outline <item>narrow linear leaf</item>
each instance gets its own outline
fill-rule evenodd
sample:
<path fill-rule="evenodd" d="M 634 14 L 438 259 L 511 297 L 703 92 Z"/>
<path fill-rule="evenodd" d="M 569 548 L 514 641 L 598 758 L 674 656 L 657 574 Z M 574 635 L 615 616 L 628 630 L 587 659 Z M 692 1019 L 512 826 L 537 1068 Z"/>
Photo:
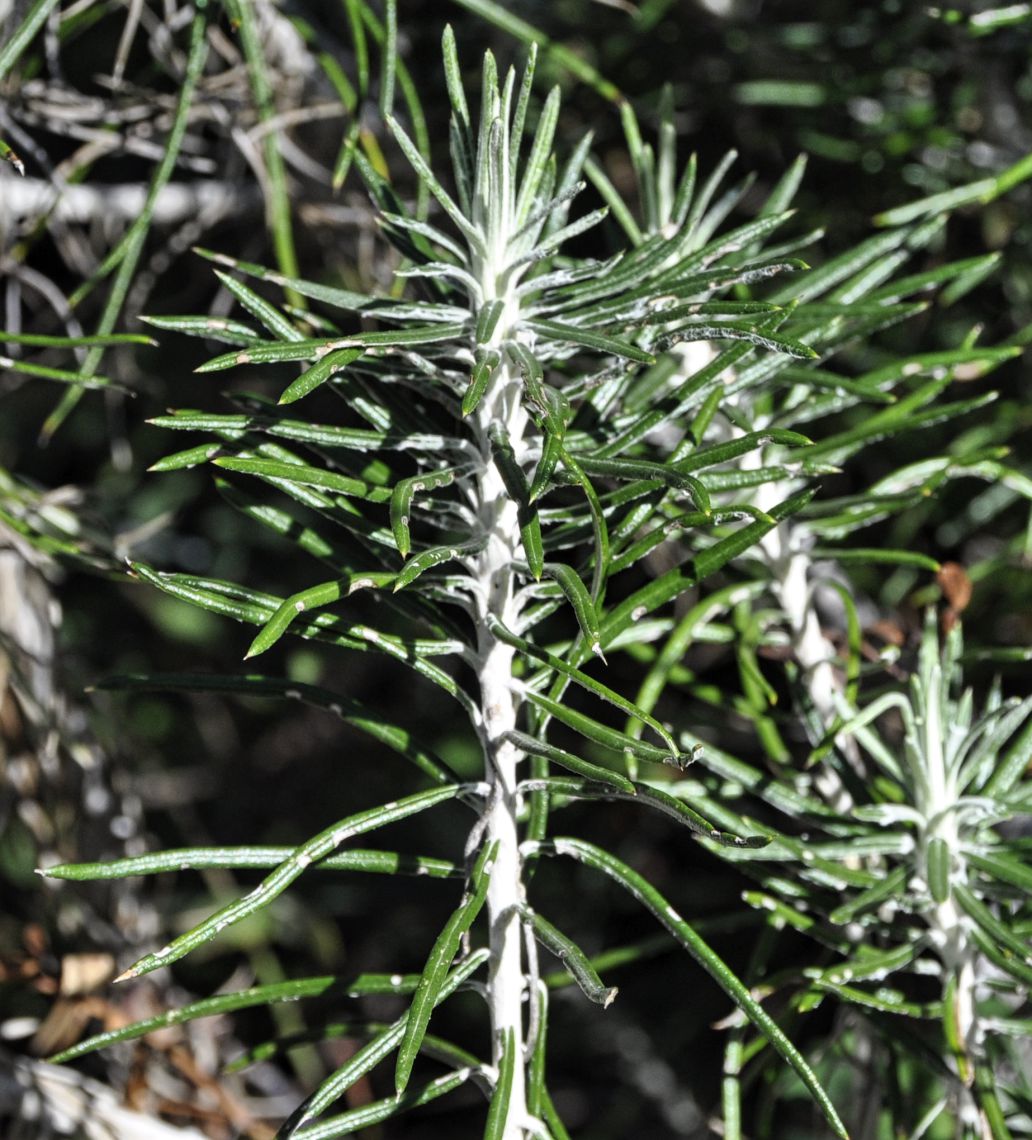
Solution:
<path fill-rule="evenodd" d="M 308 486 L 317 487 L 340 494 L 378 502 L 387 501 L 392 494 L 389 488 L 378 487 L 335 471 L 309 466 L 305 464 L 283 462 L 272 459 L 222 456 L 213 461 L 216 466 L 236 472 Z"/>
<path fill-rule="evenodd" d="M 935 573 L 942 567 L 937 560 L 915 551 L 874 548 L 815 547 L 812 552 L 813 558 L 830 558 L 844 564 L 855 563 L 867 564 L 878 563 L 914 566 Z"/>
<path fill-rule="evenodd" d="M 567 796 L 578 799 L 618 799 L 655 809 L 687 828 L 698 837 L 738 851 L 757 850 L 770 846 L 772 841 L 770 837 L 757 835 L 742 837 L 720 829 L 688 805 L 681 799 L 645 782 L 631 781 L 631 793 L 609 781 L 606 786 L 590 774 L 586 774 L 590 783 L 566 777 L 533 777 L 522 782 L 521 788 L 528 791 L 545 791 L 553 795 Z"/>
<path fill-rule="evenodd" d="M 54 336 L 12 332 L 0 329 L 0 342 L 19 344 L 36 347 L 54 347 L 63 348 L 86 347 L 103 347 L 121 345 L 143 345 L 156 348 L 158 342 L 149 336 L 138 334 L 102 334 L 78 336 Z"/>
<path fill-rule="evenodd" d="M 78 389 L 93 390 L 105 388 L 124 392 L 134 395 L 130 389 L 94 372 L 88 375 L 48 366 L 34 364 L 23 360 L 0 355 L 0 369 L 42 379 L 52 380 Z"/>
<path fill-rule="evenodd" d="M 642 721 L 664 741 L 670 751 L 664 754 L 665 762 L 680 765 L 683 760 L 672 737 L 666 728 L 653 718 L 636 707 L 632 702 L 565 661 L 546 650 L 512 633 L 493 617 L 489 617 L 488 624 L 491 631 L 499 640 L 511 645 L 526 655 L 545 662 L 551 669 L 561 674 L 601 700 Z M 654 752 L 661 753 L 661 749 L 653 748 Z M 536 694 L 530 699 L 535 699 L 541 694 Z"/>
<path fill-rule="evenodd" d="M 395 577 L 393 573 L 372 572 L 351 574 L 335 581 L 325 582 L 298 592 L 284 600 L 253 640 L 245 655 L 245 660 L 266 652 L 286 633 L 292 622 L 302 614 L 334 603 L 364 588 L 382 588 L 392 583 Z"/>
<path fill-rule="evenodd" d="M 522 1058 L 518 1057 L 514 1031 L 509 1027 L 505 1032 L 494 1090 L 491 1097 L 484 1135 L 484 1140 L 503 1140 L 512 1133 L 513 1123 L 510 1119 L 510 1106 L 515 1073 L 517 1064 L 522 1064 Z"/>
<path fill-rule="evenodd" d="M 1032 896 L 1032 869 L 1022 860 L 996 850 L 988 851 L 965 848 L 964 857 L 970 864 L 991 878 L 1011 885 Z"/>
<path fill-rule="evenodd" d="M 421 552 L 410 560 L 396 577 L 393 589 L 397 592 L 410 584 L 426 571 L 451 561 L 459 560 L 476 555 L 483 550 L 487 542 L 487 538 L 479 538 L 456 544 L 434 547 Z"/>
<path fill-rule="evenodd" d="M 536 333 L 549 340 L 576 345 L 596 351 L 634 361 L 638 363 L 653 364 L 656 359 L 654 355 L 625 340 L 564 322 L 538 318 L 524 322 L 526 326 Z"/>
<path fill-rule="evenodd" d="M 358 987 L 341 976 L 320 976 L 258 986 L 245 990 L 201 1000 L 180 1008 L 166 1011 L 159 1015 L 90 1037 L 48 1058 L 50 1063 L 61 1064 L 118 1043 L 137 1039 L 157 1030 L 211 1016 L 218 1016 L 244 1009 L 260 1006 L 264 1008 L 283 1002 L 295 1002 L 306 997 L 352 994 L 362 992 L 361 979 L 357 979 Z"/>
<path fill-rule="evenodd" d="M 708 492 L 701 482 L 674 466 L 640 460 L 600 459 L 589 456 L 575 455 L 574 457 L 586 473 L 617 478 L 654 482 L 680 490 L 686 490 L 700 511 L 710 513 L 712 506 Z"/>
<path fill-rule="evenodd" d="M 483 236 L 467 218 L 434 174 L 424 157 L 406 133 L 391 115 L 386 115 L 385 120 L 387 125 L 405 156 L 421 181 L 436 199 L 454 223 L 470 243 L 471 247 L 482 255 L 486 254 L 486 249 Z"/>
<path fill-rule="evenodd" d="M 1000 919 L 962 882 L 955 882 L 953 886 L 953 892 L 964 911 L 986 934 L 996 942 L 1004 953 L 1015 956 L 1024 965 L 1032 967 L 1032 944 L 1017 935 Z"/>
<path fill-rule="evenodd" d="M 215 275 L 227 290 L 270 332 L 280 340 L 286 342 L 297 342 L 305 339 L 303 335 L 286 315 L 249 287 L 226 273 L 216 270 Z"/>
<path fill-rule="evenodd" d="M 256 888 L 247 895 L 221 908 L 212 915 L 156 952 L 145 955 L 115 980 L 120 981 L 142 976 L 160 967 L 172 964 L 228 927 L 266 906 L 277 897 L 313 863 L 328 855 L 348 839 L 408 817 L 459 795 L 462 790 L 462 785 L 454 784 L 409 796 L 392 804 L 361 812 L 337 822 L 294 850 L 290 858 L 284 862 Z"/>
<path fill-rule="evenodd" d="M 428 1025 L 433 1008 L 437 1004 L 442 987 L 458 951 L 462 935 L 468 931 L 486 900 L 491 871 L 498 848 L 498 840 L 484 846 L 478 856 L 470 876 L 470 889 L 460 905 L 452 914 L 432 947 L 408 1012 L 404 1034 L 399 1048 L 395 1073 L 395 1088 L 398 1096 L 404 1092 Z"/>
<path fill-rule="evenodd" d="M 329 353 L 311 367 L 307 369 L 284 390 L 278 402 L 281 406 L 293 403 L 309 394 L 363 355 L 363 348 L 345 348 Z"/>
<path fill-rule="evenodd" d="M 501 354 L 496 350 L 488 350 L 478 349 L 475 354 L 474 366 L 468 387 L 463 397 L 462 406 L 462 413 L 464 417 L 471 415 L 479 405 L 501 360 Z"/>
<path fill-rule="evenodd" d="M 262 338 L 255 330 L 241 322 L 228 318 L 193 315 L 171 316 L 141 315 L 140 320 L 156 328 L 241 346 L 247 346 L 260 342 Z"/>
<path fill-rule="evenodd" d="M 680 753 L 675 747 L 668 751 L 645 743 L 615 729 L 609 728 L 549 697 L 527 689 L 527 699 L 551 716 L 560 721 L 587 739 L 618 752 L 628 751 L 639 758 L 653 763 L 672 764 L 680 769 L 692 761 L 692 753 Z"/>
<path fill-rule="evenodd" d="M 563 768 L 589 780 L 611 786 L 632 796 L 636 795 L 636 788 L 634 783 L 624 775 L 602 766 L 590 763 L 560 748 L 516 730 L 508 730 L 503 737 L 528 755 L 540 757 L 558 765 Z"/>
<path fill-rule="evenodd" d="M 411 550 L 410 526 L 412 505 L 416 492 L 432 490 L 452 484 L 461 469 L 450 467 L 422 473 L 400 480 L 394 487 L 390 501 L 390 517 L 392 530 L 398 550 L 404 559 Z"/>
<path fill-rule="evenodd" d="M 353 1135 L 356 1130 L 367 1128 L 383 1122 L 408 1110 L 420 1107 L 460 1087 L 473 1076 L 475 1070 L 465 1067 L 437 1078 L 416 1091 L 412 1091 L 397 1097 L 390 1097 L 375 1101 L 286 1134 L 294 1140 L 335 1140 Z"/>
<path fill-rule="evenodd" d="M 364 1076 L 396 1049 L 404 1034 L 409 1015 L 407 1011 L 385 1031 L 362 1047 L 342 1066 L 324 1080 L 316 1090 L 299 1105 L 282 1126 L 281 1133 L 284 1138 L 295 1137 L 303 1127 L 308 1126 L 356 1082 Z M 438 1004 L 446 1000 L 462 986 L 485 964 L 491 954 L 484 948 L 473 952 L 452 971 L 438 994 Z M 418 977 L 409 988 L 400 992 L 413 992 L 418 984 Z"/>
<path fill-rule="evenodd" d="M 582 840 L 558 837 L 550 843 L 539 845 L 543 854 L 566 855 L 605 873 L 640 901 L 691 954 L 763 1034 L 778 1053 L 794 1070 L 819 1107 L 836 1136 L 843 1140 L 849 1140 L 848 1134 L 830 1099 L 813 1070 L 777 1024 L 756 1000 L 748 988 L 660 893 L 640 875 L 614 856 Z"/>
<path fill-rule="evenodd" d="M 170 849 L 101 863 L 60 864 L 37 869 L 41 877 L 64 881 L 116 880 L 133 876 L 219 868 L 240 869 L 262 869 L 276 867 L 290 858 L 295 848 L 267 846 L 238 846 L 238 847 Z M 316 870 L 360 872 L 391 875 L 395 874 L 434 878 L 460 878 L 463 872 L 456 863 L 424 856 L 412 856 L 396 852 L 368 849 L 353 849 L 340 854 L 330 856 L 312 865 Z"/>
<path fill-rule="evenodd" d="M 543 576 L 556 582 L 572 608 L 581 631 L 592 653 L 605 662 L 600 640 L 601 635 L 598 616 L 595 605 L 587 589 L 576 572 L 568 564 L 548 562 L 543 565 Z"/>

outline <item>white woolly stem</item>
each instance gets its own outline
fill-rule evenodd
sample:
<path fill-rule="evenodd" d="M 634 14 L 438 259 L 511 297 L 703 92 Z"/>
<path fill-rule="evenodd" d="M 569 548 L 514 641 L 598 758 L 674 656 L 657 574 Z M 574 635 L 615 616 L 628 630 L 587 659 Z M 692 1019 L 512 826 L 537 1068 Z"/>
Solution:
<path fill-rule="evenodd" d="M 513 649 L 496 638 L 488 626 L 491 617 L 514 629 L 519 615 L 513 563 L 521 555 L 517 506 L 509 497 L 492 459 L 486 432 L 493 423 L 502 424 L 519 456 L 528 420 L 520 402 L 520 380 L 505 361 L 497 371 L 477 413 L 476 431 L 483 464 L 476 486 L 476 513 L 489 539 L 475 566 L 478 638 L 477 667 L 480 686 L 486 781 L 490 787 L 481 842 L 498 844 L 487 895 L 490 949 L 487 997 L 491 1018 L 494 1063 L 500 1063 L 502 1048 L 510 1033 L 517 1055 L 504 1140 L 522 1140 L 528 1115 L 523 1059 L 525 1039 L 523 1008 L 525 977 L 520 909 L 524 901 L 518 825 L 517 766 L 521 753 L 503 736 L 516 725 L 519 700 L 513 684 Z"/>
<path fill-rule="evenodd" d="M 843 687 L 833 665 L 835 649 L 821 629 L 819 619 L 812 603 L 812 593 L 809 580 L 812 563 L 802 540 L 806 532 L 789 521 L 782 523 L 762 537 L 760 545 L 772 574 L 772 589 L 788 621 L 793 650 L 814 708 L 824 725 L 831 725 L 837 714 L 836 697 Z M 853 806 L 852 798 L 837 773 L 826 767 L 817 774 L 815 782 L 825 801 L 837 811 L 848 812 Z M 756 505 L 768 511 L 786 496 L 789 489 L 782 483 L 763 484 L 758 490 Z M 838 736 L 836 742 L 848 759 L 855 759 L 857 750 L 853 738 Z M 757 456 L 745 456 L 744 466 L 760 462 Z"/>

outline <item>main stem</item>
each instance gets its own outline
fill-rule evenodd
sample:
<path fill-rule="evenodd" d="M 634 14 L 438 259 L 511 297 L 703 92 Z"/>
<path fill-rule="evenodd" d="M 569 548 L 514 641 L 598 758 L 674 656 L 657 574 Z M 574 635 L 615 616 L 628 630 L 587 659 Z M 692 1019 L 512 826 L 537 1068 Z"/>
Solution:
<path fill-rule="evenodd" d="M 519 451 L 527 421 L 519 400 L 519 380 L 503 362 L 478 412 L 477 428 L 483 463 L 477 486 L 479 521 L 490 538 L 476 565 L 478 620 L 478 663 L 485 755 L 485 779 L 490 789 L 482 843 L 498 842 L 487 894 L 491 955 L 489 965 L 488 991 L 495 1065 L 500 1062 L 503 1046 L 510 1036 L 517 1055 L 503 1140 L 521 1140 L 527 1115 L 524 1058 L 522 923 L 520 916 L 523 894 L 518 824 L 517 767 L 519 752 L 504 736 L 515 727 L 519 701 L 513 686 L 513 649 L 493 636 L 488 620 L 493 617 L 512 629 L 518 616 L 513 563 L 519 555 L 519 530 L 516 504 L 509 498 L 492 458 L 486 431 L 492 423 L 501 422 Z"/>

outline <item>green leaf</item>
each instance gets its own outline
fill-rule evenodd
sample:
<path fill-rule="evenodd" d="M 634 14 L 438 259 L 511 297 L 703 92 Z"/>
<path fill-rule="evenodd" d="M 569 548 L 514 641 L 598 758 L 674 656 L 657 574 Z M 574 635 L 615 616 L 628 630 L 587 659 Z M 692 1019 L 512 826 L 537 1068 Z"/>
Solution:
<path fill-rule="evenodd" d="M 461 468 L 450 467 L 427 472 L 402 479 L 394 487 L 390 501 L 390 514 L 392 530 L 398 550 L 404 559 L 411 550 L 410 519 L 414 496 L 418 492 L 436 489 L 453 483 Z"/>
<path fill-rule="evenodd" d="M 531 657 L 546 662 L 551 669 L 561 674 L 598 698 L 616 707 L 627 714 L 641 720 L 666 743 L 670 751 L 665 756 L 665 762 L 680 766 L 682 759 L 670 734 L 659 722 L 635 707 L 633 703 L 550 652 L 514 634 L 490 614 L 487 620 L 489 629 L 495 637 Z M 537 700 L 539 695 L 535 695 L 530 699 Z"/>
<path fill-rule="evenodd" d="M 255 475 L 261 478 L 320 488 L 340 494 L 376 502 L 386 502 L 391 496 L 391 489 L 372 485 L 364 481 L 329 470 L 309 466 L 305 464 L 282 462 L 273 459 L 221 456 L 212 461 L 215 465 L 228 470 Z"/>
<path fill-rule="evenodd" d="M 524 916 L 530 924 L 537 941 L 559 959 L 581 990 L 589 1000 L 606 1008 L 616 999 L 618 988 L 605 986 L 585 952 L 574 942 L 536 912 L 530 912 Z"/>
<path fill-rule="evenodd" d="M 108 388 L 133 394 L 128 388 L 94 372 L 86 376 L 83 371 L 75 372 L 52 367 L 34 364 L 22 360 L 0 355 L 0 368 L 41 379 L 51 380 L 85 390 Z"/>
<path fill-rule="evenodd" d="M 306 396 L 363 355 L 363 348 L 347 348 L 337 350 L 326 355 L 314 365 L 307 369 L 284 390 L 278 401 L 280 405 L 290 404 Z"/>
<path fill-rule="evenodd" d="M 548 340 L 575 345 L 608 355 L 617 356 L 640 363 L 649 364 L 655 363 L 655 357 L 630 342 L 617 337 L 607 335 L 567 323 L 539 318 L 524 321 L 523 325 Z"/>
<path fill-rule="evenodd" d="M 594 603 L 587 589 L 574 569 L 563 563 L 548 562 L 543 565 L 543 575 L 556 582 L 574 611 L 578 624 L 591 652 L 605 662 L 600 640 L 601 636 L 598 617 Z"/>
<path fill-rule="evenodd" d="M 929 214 L 943 213 L 971 203 L 989 201 L 993 196 L 997 186 L 995 178 L 985 178 L 969 184 L 965 186 L 943 191 L 876 215 L 874 221 L 876 225 L 884 227 L 904 225 Z"/>
<path fill-rule="evenodd" d="M 45 878 L 66 881 L 96 881 L 117 880 L 133 876 L 213 869 L 244 870 L 274 868 L 290 858 L 294 848 L 279 846 L 239 846 L 213 848 L 195 847 L 152 852 L 145 855 L 113 860 L 100 863 L 60 864 L 39 868 L 36 873 Z M 315 870 L 340 871 L 450 879 L 463 877 L 462 869 L 454 862 L 423 856 L 413 856 L 390 851 L 356 848 L 325 858 L 312 866 Z"/>
<path fill-rule="evenodd" d="M 1032 719 L 1030 719 L 1015 741 L 999 759 L 984 789 L 984 794 L 991 797 L 1004 797 L 1011 791 L 1028 770 L 1032 760 Z"/>
<path fill-rule="evenodd" d="M 949 844 L 940 836 L 933 836 L 928 842 L 925 852 L 925 864 L 928 875 L 928 889 L 937 903 L 944 903 L 950 896 L 950 886 L 952 857 Z"/>
<path fill-rule="evenodd" d="M 486 536 L 451 545 L 439 546 L 427 549 L 414 556 L 396 576 L 393 589 L 397 592 L 410 584 L 426 571 L 448 562 L 470 557 L 480 553 L 484 548 L 487 541 Z"/>
<path fill-rule="evenodd" d="M 513 215 L 513 220 L 517 228 L 525 224 L 535 205 L 552 152 L 552 145 L 558 120 L 560 101 L 559 87 L 554 87 L 549 93 L 539 116 L 530 151 L 525 164 Z"/>
<path fill-rule="evenodd" d="M 356 1130 L 367 1128 L 387 1120 L 405 1111 L 423 1106 L 463 1085 L 474 1074 L 472 1069 L 465 1067 L 435 1079 L 418 1090 L 368 1103 L 286 1134 L 296 1140 L 335 1140 L 353 1135 Z"/>
<path fill-rule="evenodd" d="M 153 1017 L 90 1037 L 48 1058 L 51 1063 L 60 1064 L 118 1043 L 138 1039 L 156 1030 L 210 1016 L 220 1016 L 242 1009 L 257 1007 L 267 1008 L 282 1002 L 294 1002 L 307 997 L 365 993 L 362 976 L 351 982 L 339 976 L 321 976 L 259 986 L 245 990 L 200 1000 L 180 1008 L 166 1011 Z"/>
<path fill-rule="evenodd" d="M 880 905 L 885 901 L 896 897 L 902 892 L 910 875 L 909 866 L 900 866 L 886 874 L 881 881 L 854 895 L 847 901 L 832 911 L 828 916 L 830 922 L 837 925 L 845 925 L 852 922 L 860 915 Z"/>
<path fill-rule="evenodd" d="M 607 727 L 543 694 L 528 690 L 527 696 L 531 703 L 589 740 L 619 752 L 628 751 L 640 759 L 654 763 L 671 764 L 681 769 L 693 759 L 692 753 L 681 753 L 674 746 L 669 750 L 661 749 L 629 736 L 621 731 Z"/>
<path fill-rule="evenodd" d="M 474 334 L 476 345 L 480 346 L 492 341 L 505 307 L 503 300 L 495 299 L 485 303 L 478 311 Z"/>
<path fill-rule="evenodd" d="M 1023 860 L 1008 853 L 995 850 L 974 850 L 969 847 L 964 849 L 964 858 L 973 866 L 992 878 L 1016 887 L 1032 897 L 1032 870 Z"/>
<path fill-rule="evenodd" d="M 397 1048 L 404 1035 L 409 1016 L 408 1010 L 389 1027 L 390 1028 L 356 1051 L 348 1061 L 323 1081 L 317 1089 L 294 1111 L 280 1129 L 284 1136 L 295 1136 L 299 1128 L 310 1123 L 357 1081 L 363 1077 Z M 485 948 L 474 951 L 453 970 L 439 991 L 437 1005 L 446 1000 L 470 978 L 489 958 L 489 951 Z"/>
<path fill-rule="evenodd" d="M 814 547 L 811 555 L 815 558 L 832 558 L 843 564 L 858 563 L 866 565 L 881 563 L 888 564 L 914 566 L 935 573 L 940 569 L 940 562 L 928 556 L 914 551 L 856 547 Z"/>
<path fill-rule="evenodd" d="M 57 5 L 57 0 L 35 0 L 31 5 L 17 13 L 7 41 L 0 50 L 0 79 L 4 78 L 18 60 L 25 49 L 45 22 L 50 12 Z M 11 148 L 7 147 L 6 157 Z"/>
<path fill-rule="evenodd" d="M 142 321 L 156 328 L 241 346 L 251 345 L 260 342 L 261 338 L 253 328 L 240 322 L 229 318 L 187 315 L 177 316 L 163 316 L 151 315 L 139 317 Z"/>
<path fill-rule="evenodd" d="M 396 330 L 361 332 L 333 339 L 304 339 L 289 343 L 263 341 L 237 352 L 224 354 L 208 361 L 195 370 L 200 373 L 222 370 L 245 364 L 262 364 L 323 359 L 328 354 L 341 349 L 385 349 L 395 347 L 415 347 L 454 340 L 462 336 L 466 330 L 462 324 L 435 324 L 422 326 L 411 326 Z"/>
<path fill-rule="evenodd" d="M 55 336 L 12 332 L 0 329 L 0 343 L 11 343 L 37 347 L 54 347 L 63 348 L 86 347 L 103 347 L 119 345 L 140 345 L 156 347 L 158 342 L 149 336 L 137 334 L 104 334 L 76 336 Z"/>
<path fill-rule="evenodd" d="M 827 1094 L 810 1066 L 776 1023 L 753 996 L 748 988 L 662 895 L 640 875 L 614 856 L 582 840 L 558 837 L 549 843 L 537 845 L 542 854 L 567 855 L 608 875 L 640 901 L 714 979 L 796 1073 L 819 1107 L 836 1136 L 848 1140 L 848 1135 Z"/>
<path fill-rule="evenodd" d="M 988 961 L 1026 988 L 1032 985 L 1032 968 L 1026 964 L 1025 958 L 1006 948 L 1002 947 L 997 936 L 989 932 L 982 923 L 977 922 L 970 928 L 970 937 Z"/>
<path fill-rule="evenodd" d="M 267 651 L 283 636 L 293 621 L 303 613 L 329 605 L 346 597 L 363 588 L 382 588 L 392 583 L 396 577 L 393 573 L 371 572 L 350 574 L 334 581 L 325 582 L 298 592 L 284 600 L 253 640 L 245 655 L 245 660 Z"/>
<path fill-rule="evenodd" d="M 525 557 L 531 573 L 535 580 L 540 579 L 544 564 L 542 535 L 537 506 L 530 501 L 530 490 L 524 472 L 517 461 L 510 441 L 502 426 L 496 423 L 489 428 L 488 435 L 493 460 L 509 496 L 518 506 L 518 520 Z"/>
<path fill-rule="evenodd" d="M 632 796 L 637 795 L 634 783 L 625 776 L 608 768 L 588 762 L 562 749 L 515 730 L 508 730 L 503 737 L 526 754 L 540 757 L 589 780 L 613 787 Z"/>
<path fill-rule="evenodd" d="M 602 781 L 590 773 L 584 772 L 589 782 L 562 777 L 533 777 L 522 782 L 521 788 L 531 791 L 547 791 L 550 795 L 567 796 L 577 799 L 618 799 L 655 809 L 691 831 L 695 835 L 724 847 L 742 852 L 759 850 L 770 846 L 772 841 L 769 836 L 754 835 L 743 837 L 721 830 L 679 798 L 668 793 L 656 786 L 637 781 L 628 781 L 632 787 L 630 793 L 612 781 L 606 781 L 608 786 L 601 786 Z M 698 750 L 689 755 L 689 763 Z"/>
<path fill-rule="evenodd" d="M 388 298 L 369 296 L 289 276 L 257 264 L 244 261 L 200 247 L 195 247 L 194 252 L 212 262 L 226 266 L 244 274 L 270 283 L 322 302 L 334 308 L 350 311 L 360 311 L 371 309 L 378 315 L 398 317 L 409 309 L 407 305 Z M 442 307 L 442 311 L 450 313 L 453 320 L 459 311 L 449 307 Z"/>
<path fill-rule="evenodd" d="M 718 341 L 723 340 L 742 341 L 793 357 L 805 359 L 817 359 L 820 354 L 810 346 L 800 341 L 770 332 L 761 332 L 754 328 L 738 323 L 729 322 L 713 324 L 692 323 L 664 331 L 663 346 L 695 341 Z M 663 323 L 663 314 L 658 313 L 645 318 L 647 323 Z"/>
<path fill-rule="evenodd" d="M 484 1135 L 484 1140 L 505 1140 L 506 1135 L 511 1135 L 513 1123 L 510 1119 L 510 1105 L 516 1068 L 517 1064 L 522 1065 L 522 1058 L 518 1056 L 518 1052 L 513 1029 L 509 1027 L 505 1032 L 498 1069 L 497 1079 L 492 1093 Z"/>
<path fill-rule="evenodd" d="M 741 528 L 713 545 L 689 562 L 695 581 L 702 581 L 758 542 L 761 537 L 772 529 L 772 525 L 765 521 L 756 521 Z M 771 518 L 779 522 L 803 509 L 816 493 L 817 488 L 811 488 L 790 497 L 769 512 Z"/>
<path fill-rule="evenodd" d="M 812 444 L 812 440 L 799 433 L 782 429 L 771 429 L 766 431 L 750 432 L 738 438 L 727 442 L 694 449 L 686 456 L 675 461 L 676 469 L 680 474 L 725 463 L 744 455 L 766 444 L 776 444 L 788 447 L 802 447 Z"/>
<path fill-rule="evenodd" d="M 216 270 L 215 275 L 230 293 L 270 332 L 280 340 L 287 342 L 297 342 L 304 339 L 303 335 L 295 326 L 288 317 L 247 286 L 225 273 Z"/>
<path fill-rule="evenodd" d="M 687 490 L 700 512 L 710 513 L 712 506 L 708 492 L 701 482 L 680 470 L 680 465 L 675 466 L 641 460 L 603 459 L 578 454 L 573 457 L 587 474 L 656 483 L 680 490 Z"/>
<path fill-rule="evenodd" d="M 395 1088 L 398 1096 L 404 1092 L 434 1007 L 440 999 L 441 990 L 458 950 L 462 936 L 469 930 L 486 900 L 491 873 L 498 848 L 498 841 L 483 845 L 471 873 L 470 888 L 459 906 L 450 917 L 432 947 L 408 1012 L 403 1038 L 399 1047 L 395 1075 Z"/>
<path fill-rule="evenodd" d="M 348 839 L 408 817 L 459 795 L 462 790 L 461 785 L 450 785 L 409 796 L 393 804 L 364 811 L 339 821 L 293 850 L 292 855 L 248 895 L 221 908 L 208 918 L 158 951 L 144 956 L 115 980 L 120 981 L 142 976 L 160 967 L 169 965 L 215 937 L 223 930 L 265 907 L 277 897 L 313 863 L 327 856 Z"/>
<path fill-rule="evenodd" d="M 391 115 L 386 115 L 385 120 L 392 134 L 422 183 L 436 199 L 476 252 L 481 256 L 487 254 L 483 236 L 466 216 L 444 188 L 431 169 L 426 160 L 406 133 Z"/>
<path fill-rule="evenodd" d="M 1027 967 L 1032 967 L 1032 944 L 1015 934 L 1005 922 L 995 916 L 989 908 L 963 883 L 959 881 L 953 884 L 953 891 L 961 907 L 969 917 L 990 938 L 999 946 L 1001 953 L 1007 956 L 1013 955 L 1018 961 Z M 1032 969 L 1028 973 L 1032 977 Z"/>
<path fill-rule="evenodd" d="M 463 397 L 462 406 L 462 413 L 464 417 L 471 415 L 479 405 L 501 361 L 501 353 L 495 350 L 485 351 L 479 348 L 475 354 L 474 366 L 468 387 Z"/>
<path fill-rule="evenodd" d="M 376 650 L 387 654 L 434 683 L 454 698 L 472 715 L 475 707 L 469 694 L 446 672 L 427 660 L 428 656 L 459 652 L 464 646 L 454 641 L 407 639 L 359 624 L 348 626 L 334 615 L 320 614 L 313 617 L 303 616 L 303 636 L 318 638 L 340 647 L 359 651 Z M 142 563 L 129 563 L 129 572 L 177 599 L 244 623 L 262 625 L 271 617 L 283 599 L 217 580 L 156 572 Z"/>

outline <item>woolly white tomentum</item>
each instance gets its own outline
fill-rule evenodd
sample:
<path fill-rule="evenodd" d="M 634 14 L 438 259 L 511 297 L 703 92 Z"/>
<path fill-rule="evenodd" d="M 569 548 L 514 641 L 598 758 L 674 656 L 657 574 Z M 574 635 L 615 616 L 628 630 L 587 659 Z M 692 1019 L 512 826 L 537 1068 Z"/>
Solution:
<path fill-rule="evenodd" d="M 481 698 L 483 744 L 486 757 L 485 777 L 489 787 L 481 843 L 499 843 L 487 895 L 491 953 L 487 993 L 491 1016 L 495 1065 L 500 1062 L 502 1045 L 509 1037 L 517 1050 L 505 1138 L 515 1140 L 523 1136 L 527 1113 L 523 1061 L 524 1047 L 523 1011 L 524 977 L 520 907 L 524 902 L 517 816 L 517 764 L 522 755 L 504 736 L 516 727 L 518 700 L 513 683 L 514 649 L 497 639 L 489 628 L 492 617 L 511 629 L 518 625 L 519 605 L 515 588 L 514 562 L 521 557 L 517 505 L 512 501 L 491 458 L 488 431 L 492 424 L 502 423 L 517 453 L 522 452 L 528 417 L 520 402 L 521 382 L 508 363 L 502 361 L 476 413 L 476 434 L 483 459 L 474 490 L 476 514 L 488 541 L 473 567 L 478 636 L 476 659 Z M 497 338 L 499 345 L 506 331 L 500 321 Z"/>

